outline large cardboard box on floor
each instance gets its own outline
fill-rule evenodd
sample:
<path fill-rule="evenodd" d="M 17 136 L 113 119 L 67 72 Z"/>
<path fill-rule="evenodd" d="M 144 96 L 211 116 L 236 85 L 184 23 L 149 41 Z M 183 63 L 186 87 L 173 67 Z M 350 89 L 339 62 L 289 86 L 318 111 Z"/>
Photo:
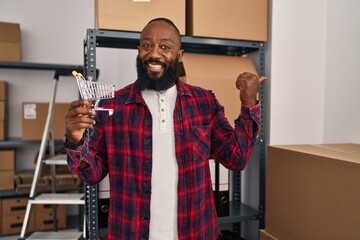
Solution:
<path fill-rule="evenodd" d="M 0 61 L 21 61 L 21 40 L 20 25 L 17 23 L 0 22 Z"/>
<path fill-rule="evenodd" d="M 154 18 L 163 17 L 168 18 L 173 21 L 178 28 L 181 34 L 185 36 L 185 17 L 186 19 L 185 4 L 186 0 L 110 0 L 95 0 L 95 29 L 119 30 L 140 32 L 147 23 Z"/>
<path fill-rule="evenodd" d="M 268 0 L 225 0 L 221 1 L 217 0 L 189 0 L 187 3 L 187 11 L 186 34 L 192 36 L 206 37 L 232 39 L 256 41 L 267 41 L 267 34 L 268 25 L 267 21 L 268 17 Z"/>
<path fill-rule="evenodd" d="M 224 106 L 226 116 L 231 124 L 233 125 L 235 119 L 240 115 L 241 103 L 239 97 L 239 91 L 236 87 L 236 80 L 239 74 L 245 72 L 249 72 L 257 74 L 255 66 L 251 58 L 247 57 L 229 56 L 185 53 L 179 65 L 178 75 L 180 76 L 180 79 L 190 84 L 202 87 L 213 91 L 220 104 Z"/>
<path fill-rule="evenodd" d="M 43 134 L 48 113 L 49 104 L 40 102 L 24 102 L 22 108 L 22 140 L 41 140 Z M 69 107 L 69 103 L 54 103 L 54 111 L 51 128 L 55 140 L 62 140 L 65 132 L 65 121 L 64 123 L 65 116 Z"/>
<path fill-rule="evenodd" d="M 323 144 L 321 145 L 291 145 L 269 146 L 266 173 L 266 206 L 265 219 L 266 231 L 273 236 L 280 240 L 292 240 L 317 239 L 336 240 L 340 239 L 353 240 L 360 240 L 360 144 Z"/>

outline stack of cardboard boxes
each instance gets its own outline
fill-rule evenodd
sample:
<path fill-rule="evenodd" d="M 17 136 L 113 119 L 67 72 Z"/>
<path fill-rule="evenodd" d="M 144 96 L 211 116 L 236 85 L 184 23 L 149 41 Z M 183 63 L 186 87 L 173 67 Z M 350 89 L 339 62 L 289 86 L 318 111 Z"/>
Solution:
<path fill-rule="evenodd" d="M 14 190 L 14 184 L 15 164 L 15 151 L 13 150 L 0 150 L 0 191 Z"/>
<path fill-rule="evenodd" d="M 8 83 L 5 81 L 1 81 L 0 79 L 0 141 L 5 140 L 7 140 L 8 134 L 8 126 L 7 128 L 8 120 Z"/>
<path fill-rule="evenodd" d="M 22 226 L 25 214 L 25 210 L 27 205 L 27 198 L 23 197 L 19 197 L 15 198 L 5 198 L 0 200 L 0 235 L 16 234 L 20 233 Z M 53 217 L 53 207 L 50 205 L 36 205 L 33 209 L 28 228 L 29 232 L 35 231 L 39 231 L 50 230 L 54 229 L 55 225 Z M 56 213 L 57 213 L 57 226 L 60 230 L 66 228 L 67 221 L 66 220 L 66 205 L 58 205 Z"/>
<path fill-rule="evenodd" d="M 255 41 L 267 41 L 267 36 L 268 0 L 228 0 L 224 1 L 214 0 L 174 0 L 170 1 L 162 0 L 95 0 L 95 28 L 100 29 L 130 31 L 140 32 L 149 20 L 158 17 L 166 17 L 173 21 L 180 31 L 182 35 L 201 37 L 220 38 Z"/>

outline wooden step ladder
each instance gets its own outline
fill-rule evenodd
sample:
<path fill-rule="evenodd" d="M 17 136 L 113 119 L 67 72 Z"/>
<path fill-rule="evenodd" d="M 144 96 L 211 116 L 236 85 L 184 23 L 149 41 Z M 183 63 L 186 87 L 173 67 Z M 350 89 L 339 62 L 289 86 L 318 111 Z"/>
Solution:
<path fill-rule="evenodd" d="M 60 71 L 56 70 L 54 78 L 53 91 L 52 97 L 50 100 L 48 112 L 37 160 L 30 192 L 25 215 L 19 239 L 50 239 L 54 240 L 59 239 L 86 239 L 86 224 L 85 213 L 84 216 L 83 231 L 57 231 L 57 205 L 61 204 L 64 205 L 77 205 L 85 207 L 85 199 L 83 193 L 56 193 L 55 178 L 57 165 L 66 165 L 66 155 L 55 155 L 54 139 L 51 130 L 51 124 L 53 115 L 58 81 L 60 75 L 64 76 L 71 75 L 72 69 L 67 71 L 62 70 Z M 27 230 L 31 214 L 32 207 L 37 204 L 44 204 L 53 205 L 54 215 L 53 213 L 55 229 L 54 231 L 47 231 L 35 232 L 28 234 Z M 37 194 L 36 191 L 42 168 L 44 164 L 50 165 L 51 171 L 51 179 L 52 177 L 51 185 L 52 193 L 47 193 Z M 50 154 L 49 159 L 44 159 L 45 153 L 48 146 Z"/>

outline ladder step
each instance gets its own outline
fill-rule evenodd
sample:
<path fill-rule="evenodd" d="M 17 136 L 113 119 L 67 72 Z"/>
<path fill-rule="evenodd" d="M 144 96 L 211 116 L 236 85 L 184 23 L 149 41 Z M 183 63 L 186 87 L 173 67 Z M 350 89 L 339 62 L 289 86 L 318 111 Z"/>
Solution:
<path fill-rule="evenodd" d="M 64 204 L 83 205 L 85 204 L 84 195 L 85 194 L 79 193 L 42 193 L 44 194 L 40 194 L 33 199 L 29 199 L 29 203 L 36 204 Z"/>
<path fill-rule="evenodd" d="M 24 239 L 39 240 L 43 239 L 62 240 L 74 240 L 83 239 L 82 234 L 82 232 L 77 232 L 63 231 L 53 232 L 49 231 L 46 231 L 42 232 L 35 232 L 33 233 L 28 237 Z"/>
<path fill-rule="evenodd" d="M 56 155 L 47 159 L 42 160 L 43 163 L 50 165 L 67 165 L 67 163 L 66 158 L 67 158 L 66 154 L 58 154 L 60 155 Z"/>

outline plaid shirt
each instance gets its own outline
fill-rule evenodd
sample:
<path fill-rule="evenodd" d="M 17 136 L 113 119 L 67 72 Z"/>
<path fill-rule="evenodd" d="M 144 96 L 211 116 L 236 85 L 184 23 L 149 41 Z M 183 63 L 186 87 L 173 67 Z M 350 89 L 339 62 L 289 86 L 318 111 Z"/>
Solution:
<path fill-rule="evenodd" d="M 210 240 L 219 238 L 219 232 L 208 160 L 211 155 L 227 168 L 239 171 L 243 170 L 247 163 L 254 146 L 259 127 L 259 104 L 249 109 L 243 106 L 241 116 L 235 120 L 235 130 L 229 123 L 224 115 L 223 107 L 219 103 L 211 92 L 198 87 L 191 86 L 178 80 L 177 85 L 177 98 L 174 111 L 174 128 L 176 155 L 178 167 L 178 240 Z M 93 129 L 91 136 L 79 150 L 68 150 L 68 165 L 71 171 L 77 174 L 81 179 L 90 184 L 95 184 L 101 181 L 109 172 L 110 186 L 110 207 L 109 216 L 108 239 L 125 240 L 149 239 L 152 157 L 152 117 L 139 91 L 132 84 L 116 92 L 114 99 L 101 101 L 104 107 L 114 109 L 114 114 L 110 117 L 105 113 L 99 112 L 96 116 L 96 124 Z M 91 166 L 81 171 L 78 169 L 81 160 L 87 162 Z"/>

